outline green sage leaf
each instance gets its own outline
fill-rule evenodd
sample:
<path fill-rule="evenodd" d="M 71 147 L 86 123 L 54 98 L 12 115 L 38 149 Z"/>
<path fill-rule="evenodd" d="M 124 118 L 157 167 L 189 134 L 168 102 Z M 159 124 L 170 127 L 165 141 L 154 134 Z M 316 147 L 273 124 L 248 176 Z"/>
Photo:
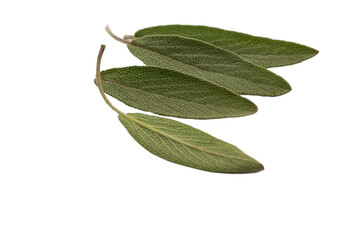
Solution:
<path fill-rule="evenodd" d="M 232 117 L 238 117 L 252 114 L 256 112 L 257 108 L 255 104 L 248 100 L 232 93 L 224 89 L 197 78 L 181 73 L 172 70 L 155 67 L 145 66 L 135 66 L 131 67 L 110 69 L 101 72 L 103 87 L 105 92 L 132 107 L 162 115 L 185 118 L 204 119 Z"/>
<path fill-rule="evenodd" d="M 141 145 L 150 152 L 164 159 L 172 162 L 178 164 L 206 171 L 224 173 L 251 173 L 260 171 L 264 169 L 263 165 L 252 158 L 233 145 L 220 140 L 206 133 L 192 127 L 176 121 L 159 117 L 136 113 L 119 114 L 119 119 L 133 138 Z"/>
<path fill-rule="evenodd" d="M 291 89 L 288 83 L 281 77 L 261 67 L 242 59 L 239 55 L 199 40 L 177 36 L 170 35 L 154 36 L 156 35 L 137 38 L 126 44 L 132 53 L 146 64 L 175 70 L 201 79 L 208 82 L 224 88 L 236 94 L 243 95 L 279 96 L 290 91 Z"/>
<path fill-rule="evenodd" d="M 192 38 L 204 41 L 233 52 L 240 55 L 243 58 L 258 65 L 268 68 L 290 65 L 298 63 L 317 55 L 318 51 L 312 48 L 302 45 L 296 43 L 279 40 L 274 40 L 269 38 L 259 37 L 237 32 L 224 30 L 218 28 L 203 26 L 181 25 L 166 25 L 164 26 L 159 26 L 142 29 L 135 33 L 135 37 L 141 37 L 151 35 L 178 35 Z"/>

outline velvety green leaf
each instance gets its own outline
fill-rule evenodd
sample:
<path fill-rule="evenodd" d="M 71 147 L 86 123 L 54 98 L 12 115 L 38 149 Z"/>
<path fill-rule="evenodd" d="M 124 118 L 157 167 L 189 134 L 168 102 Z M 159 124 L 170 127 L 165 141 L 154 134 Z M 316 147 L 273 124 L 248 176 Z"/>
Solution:
<path fill-rule="evenodd" d="M 239 55 L 199 40 L 177 36 L 169 35 L 155 36 L 138 37 L 127 44 L 129 49 L 132 53 L 146 64 L 171 69 L 194 76 L 208 82 L 224 88 L 236 94 L 271 96 L 277 96 L 287 93 L 291 89 L 288 83 L 281 77 L 259 66 L 244 60 Z"/>
<path fill-rule="evenodd" d="M 103 87 L 105 92 L 132 107 L 162 115 L 186 118 L 205 119 L 214 118 L 237 117 L 252 114 L 256 112 L 257 108 L 255 104 L 248 100 L 217 86 L 197 78 L 171 70 L 162 68 L 146 66 L 132 66 L 134 67 L 118 68 L 112 69 L 101 72 L 101 76 L 103 81 Z"/>
<path fill-rule="evenodd" d="M 161 35 L 165 34 L 174 35 L 178 35 L 198 39 L 228 50 L 238 54 L 243 58 L 254 63 L 267 68 L 289 65 L 301 62 L 314 56 L 318 53 L 318 51 L 309 47 L 295 43 L 267 38 L 252 36 L 247 34 L 211 27 L 203 26 L 181 25 L 166 25 L 147 28 L 140 30 L 135 33 L 135 37 L 141 37 L 151 35 Z"/>
<path fill-rule="evenodd" d="M 264 169 L 261 164 L 234 146 L 209 135 L 199 130 L 176 121 L 159 117 L 142 114 L 120 114 L 119 119 L 134 139 L 147 150 L 156 155 L 171 162 L 206 171 L 224 173 L 250 173 L 260 171 Z"/>

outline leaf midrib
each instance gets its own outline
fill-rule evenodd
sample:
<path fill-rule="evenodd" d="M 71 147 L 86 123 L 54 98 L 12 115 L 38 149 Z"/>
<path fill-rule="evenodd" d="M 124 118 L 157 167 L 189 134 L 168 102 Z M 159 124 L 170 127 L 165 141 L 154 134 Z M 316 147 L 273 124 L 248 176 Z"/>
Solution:
<path fill-rule="evenodd" d="M 225 76 L 229 78 L 241 79 L 245 84 L 250 83 L 255 85 L 266 93 L 269 93 L 269 90 L 265 87 L 268 86 L 273 87 L 279 89 L 284 89 L 288 90 L 289 89 L 273 85 L 264 83 L 260 83 L 255 80 L 245 78 L 238 76 L 229 75 L 225 73 L 221 73 L 209 71 L 198 67 L 194 65 L 191 65 L 180 60 L 171 57 L 164 54 L 142 46 L 137 45 L 132 42 L 128 44 L 136 47 L 141 48 L 150 52 L 156 54 L 160 55 L 164 57 L 188 66 L 189 67 L 195 68 L 207 74 L 213 75 L 214 74 L 221 76 Z M 221 88 L 234 94 L 238 96 L 243 95 L 258 95 L 258 94 L 248 93 L 250 92 L 244 92 L 245 87 L 241 83 L 241 91 L 237 90 L 232 90 L 214 81 L 209 81 L 201 76 L 192 76 L 209 84 L 211 84 Z M 269 71 L 267 69 L 259 65 L 257 65 L 247 60 L 242 58 L 239 54 L 232 52 L 228 50 L 200 40 L 193 39 L 191 40 L 202 42 L 210 45 L 215 48 L 217 48 L 228 53 L 233 55 L 237 57 L 242 61 L 251 64 L 251 68 L 257 67 L 265 71 Z M 259 94 L 260 95 L 273 96 L 272 92 L 270 90 L 270 94 Z M 183 74 L 189 75 L 188 73 L 181 71 L 176 69 Z M 178 36 L 183 38 L 190 39 L 186 37 Z M 278 76 L 280 81 L 282 78 Z M 153 36 L 159 36 L 157 35 L 150 35 Z M 207 76 L 210 78 L 212 76 Z"/>
<path fill-rule="evenodd" d="M 191 65 L 180 60 L 176 59 L 173 58 L 162 53 L 154 51 L 154 50 L 137 45 L 132 42 L 131 41 L 130 45 L 144 49 L 155 54 L 157 54 L 170 59 L 181 63 L 208 73 L 215 74 L 224 75 L 228 77 L 234 78 L 235 76 L 230 75 L 223 73 L 212 72 L 207 70 L 205 70 L 194 65 Z M 198 78 L 208 83 L 215 85 L 233 93 L 237 95 L 239 94 L 226 88 L 224 86 L 220 85 L 215 82 L 211 82 L 198 76 L 195 76 Z M 211 44 L 211 46 L 215 47 L 232 54 L 239 58 L 245 62 L 247 62 L 253 65 L 256 65 L 244 59 L 241 59 L 240 55 L 237 54 Z M 245 79 L 242 77 L 237 77 L 244 81 L 253 83 L 258 85 L 258 83 L 247 79 Z M 210 43 L 208 43 L 204 42 L 205 43 L 210 45 Z M 201 40 L 197 40 L 195 41 L 200 41 L 202 42 Z M 261 68 L 263 67 L 259 66 L 257 66 Z M 266 70 L 265 67 L 264 70 Z M 188 73 L 183 73 L 186 74 Z"/>
<path fill-rule="evenodd" d="M 150 95 L 154 95 L 164 97 L 170 99 L 177 99 L 175 100 L 186 102 L 192 104 L 200 105 L 205 106 L 203 105 L 208 105 L 210 104 L 206 104 L 195 102 L 194 102 L 184 99 L 171 97 L 164 95 L 156 93 L 141 89 L 126 85 L 117 82 L 109 81 L 111 80 L 102 79 L 103 81 L 108 83 L 117 85 L 136 90 L 142 92 L 148 93 Z M 211 104 L 211 106 L 217 107 L 217 105 L 215 105 Z M 229 108 L 223 107 L 220 108 L 224 108 L 228 109 Z"/>
<path fill-rule="evenodd" d="M 141 126 L 146 128 L 156 133 L 172 140 L 189 147 L 194 149 L 198 151 L 222 157 L 230 159 L 238 159 L 243 161 L 247 161 L 250 162 L 254 160 L 244 159 L 240 158 L 242 157 L 232 157 L 215 152 L 210 151 L 205 149 L 191 144 L 183 141 L 179 139 L 161 131 L 139 120 L 138 120 L 130 115 L 126 114 L 125 117 Z"/>
<path fill-rule="evenodd" d="M 249 57 L 258 56 L 267 56 L 275 58 L 279 57 L 296 56 L 301 56 L 306 57 L 310 55 L 313 55 L 311 54 L 275 54 L 277 55 L 271 54 L 266 55 L 262 54 L 250 54 L 242 53 L 238 53 L 239 55 L 248 57 L 251 56 Z"/>

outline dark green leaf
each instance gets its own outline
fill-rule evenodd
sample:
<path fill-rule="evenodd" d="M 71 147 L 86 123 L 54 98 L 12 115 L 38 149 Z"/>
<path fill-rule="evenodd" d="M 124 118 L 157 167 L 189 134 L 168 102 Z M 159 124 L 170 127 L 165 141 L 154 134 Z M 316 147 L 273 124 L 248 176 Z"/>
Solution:
<path fill-rule="evenodd" d="M 101 76 L 103 81 L 103 87 L 105 92 L 130 106 L 162 115 L 186 118 L 205 119 L 214 118 L 237 117 L 252 114 L 256 112 L 257 108 L 255 104 L 248 100 L 232 93 L 224 89 L 197 78 L 168 69 L 146 66 L 135 66 L 131 67 L 111 69 L 101 72 Z"/>
<path fill-rule="evenodd" d="M 151 35 L 161 35 L 165 34 L 174 35 L 178 35 L 198 39 L 228 50 L 238 54 L 243 58 L 254 63 L 267 68 L 289 65 L 301 62 L 314 56 L 319 52 L 312 48 L 302 45 L 296 43 L 253 36 L 247 34 L 211 27 L 203 26 L 181 25 L 166 25 L 147 28 L 140 30 L 135 33 L 135 37 L 141 37 Z"/>
<path fill-rule="evenodd" d="M 171 69 L 197 77 L 208 82 L 227 89 L 235 94 L 271 96 L 276 96 L 284 94 L 290 91 L 290 86 L 283 78 L 261 67 L 242 59 L 239 55 L 199 40 L 177 36 L 170 35 L 154 36 L 139 37 L 127 44 L 129 49 L 132 53 L 146 64 Z"/>
<path fill-rule="evenodd" d="M 159 117 L 142 114 L 120 114 L 119 119 L 134 139 L 147 150 L 156 155 L 171 162 L 206 171 L 224 173 L 250 173 L 260 171 L 264 169 L 261 164 L 234 146 L 209 135 L 199 130 L 176 121 Z"/>

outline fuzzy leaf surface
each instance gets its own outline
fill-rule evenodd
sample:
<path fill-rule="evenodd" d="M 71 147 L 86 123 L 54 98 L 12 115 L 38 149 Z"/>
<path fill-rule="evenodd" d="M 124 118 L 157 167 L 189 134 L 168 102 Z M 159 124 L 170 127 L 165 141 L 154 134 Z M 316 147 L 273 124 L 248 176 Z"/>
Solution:
<path fill-rule="evenodd" d="M 225 30 L 217 28 L 204 26 L 182 25 L 166 25 L 164 26 L 159 26 L 142 29 L 135 33 L 135 37 L 141 37 L 151 35 L 176 35 L 193 38 L 207 42 L 219 47 L 226 49 L 240 55 L 243 58 L 249 61 L 266 68 L 273 67 L 277 67 L 295 64 L 301 62 L 314 56 L 319 52 L 312 48 L 296 43 L 279 40 L 274 40 L 269 38 L 259 37 L 237 32 Z"/>
<path fill-rule="evenodd" d="M 236 94 L 243 95 L 279 96 L 288 92 L 292 89 L 287 82 L 281 77 L 259 66 L 242 59 L 239 55 L 199 40 L 179 36 L 169 35 L 162 35 L 160 36 L 155 35 L 137 38 L 127 45 L 131 53 L 148 65 L 156 66 L 170 69 L 194 76 L 208 82 L 224 88 Z"/>
<path fill-rule="evenodd" d="M 132 107 L 162 115 L 185 118 L 202 119 L 222 118 L 231 117 L 238 117 L 252 114 L 257 111 L 256 105 L 250 101 L 215 85 L 194 77 L 168 69 L 148 66 L 132 66 L 134 67 L 119 68 L 111 69 L 101 72 L 103 87 L 105 92 Z"/>
<path fill-rule="evenodd" d="M 192 127 L 176 121 L 160 117 L 152 116 L 137 113 L 131 114 L 119 115 L 119 119 L 133 138 L 148 151 L 164 159 L 174 163 L 206 171 L 224 173 L 251 173 L 260 171 L 264 169 L 262 165 L 236 147 L 230 144 L 220 140 L 206 133 Z"/>

